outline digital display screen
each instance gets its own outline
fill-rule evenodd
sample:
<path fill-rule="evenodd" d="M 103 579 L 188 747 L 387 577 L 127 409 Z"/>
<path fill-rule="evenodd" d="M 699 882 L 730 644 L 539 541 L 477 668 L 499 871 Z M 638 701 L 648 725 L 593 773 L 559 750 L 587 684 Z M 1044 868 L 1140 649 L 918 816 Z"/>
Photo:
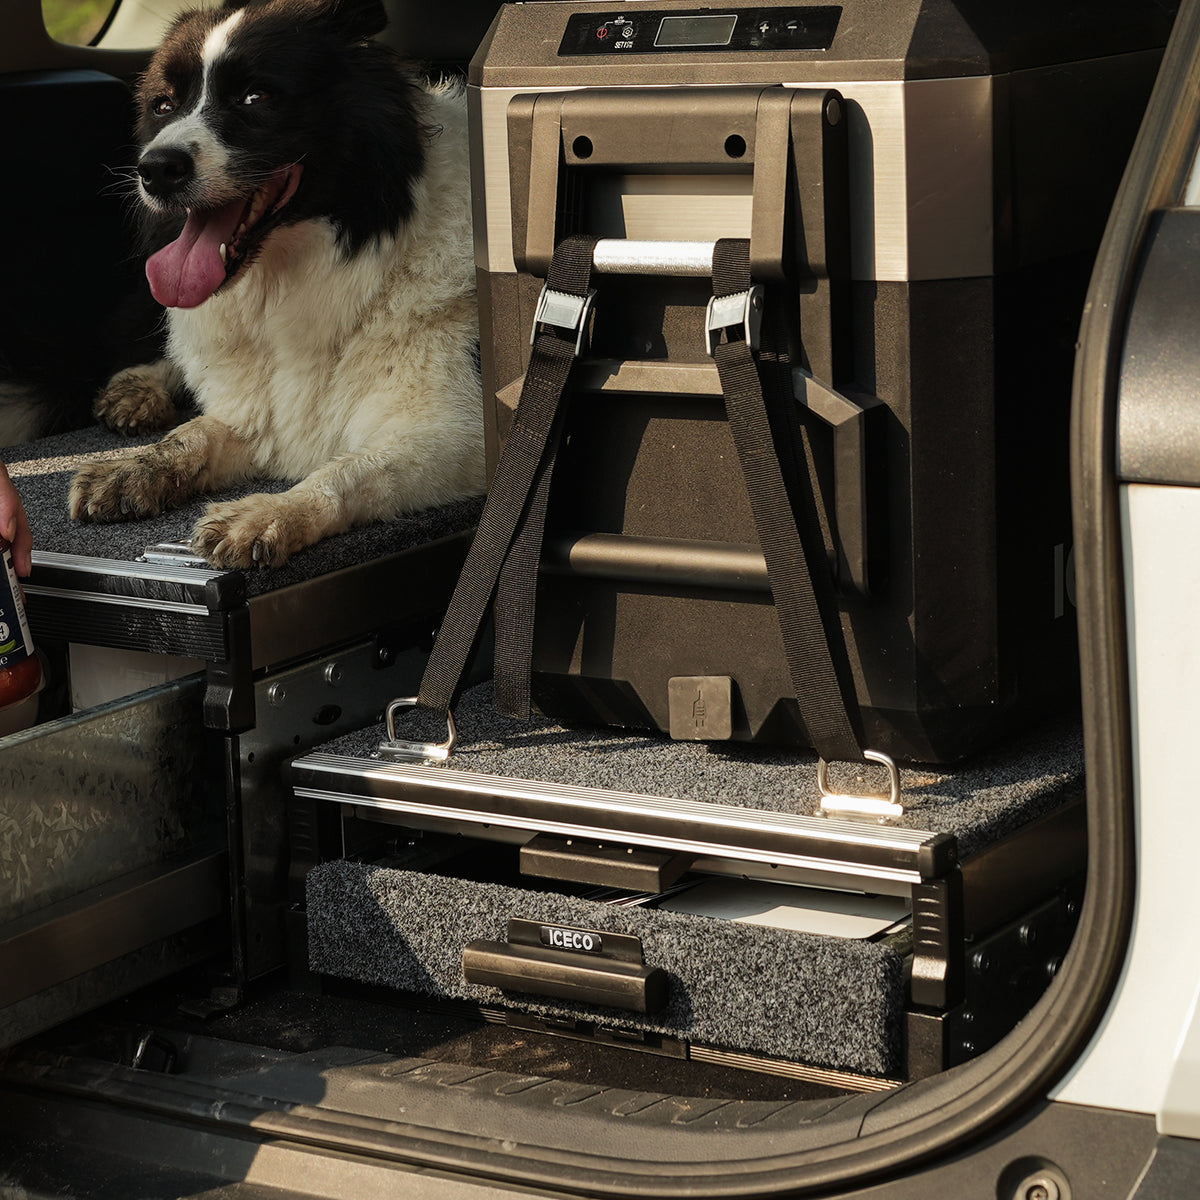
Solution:
<path fill-rule="evenodd" d="M 654 41 L 655 47 L 723 46 L 730 43 L 737 21 L 737 15 L 706 15 L 668 16 L 663 18 Z"/>

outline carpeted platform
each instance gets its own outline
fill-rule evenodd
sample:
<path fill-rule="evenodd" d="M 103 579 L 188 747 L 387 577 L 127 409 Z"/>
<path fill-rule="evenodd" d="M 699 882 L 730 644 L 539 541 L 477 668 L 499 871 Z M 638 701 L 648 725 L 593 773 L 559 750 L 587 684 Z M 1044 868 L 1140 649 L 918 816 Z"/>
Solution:
<path fill-rule="evenodd" d="M 500 715 L 494 708 L 490 683 L 465 692 L 455 713 L 460 740 L 447 768 L 550 783 L 600 788 L 798 815 L 817 814 L 816 758 L 808 752 L 743 744 L 679 742 L 656 734 L 617 729 L 567 728 L 540 716 L 527 723 Z M 1083 784 L 1083 745 L 1079 722 L 1072 715 L 1044 725 L 953 768 L 901 768 L 903 826 L 957 837 L 960 857 L 965 858 L 1060 805 L 1065 794 Z M 379 724 L 319 747 L 325 753 L 372 759 L 386 734 Z M 883 790 L 882 773 L 835 766 L 830 773 L 830 784 L 856 791 Z M 444 731 L 416 711 L 401 716 L 397 736 L 443 740 Z"/>
<path fill-rule="evenodd" d="M 161 543 L 185 543 L 207 504 L 260 492 L 276 493 L 288 490 L 289 482 L 262 480 L 194 500 L 185 507 L 142 521 L 101 525 L 71 521 L 67 511 L 67 498 L 74 471 L 87 459 L 114 456 L 160 437 L 129 438 L 95 425 L 4 450 L 3 457 L 23 499 L 34 533 L 35 551 L 80 555 L 123 561 L 136 561 L 148 547 Z M 282 567 L 243 572 L 250 596 L 272 591 L 395 552 L 406 550 L 473 527 L 482 506 L 482 497 L 450 504 L 352 530 L 298 553 Z"/>

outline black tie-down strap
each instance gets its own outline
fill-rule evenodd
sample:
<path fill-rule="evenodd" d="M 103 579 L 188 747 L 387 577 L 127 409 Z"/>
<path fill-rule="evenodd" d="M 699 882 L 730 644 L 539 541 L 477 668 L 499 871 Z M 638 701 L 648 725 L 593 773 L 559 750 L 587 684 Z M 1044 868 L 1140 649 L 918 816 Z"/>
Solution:
<path fill-rule="evenodd" d="M 780 311 L 767 310 L 762 347 L 758 346 L 764 289 L 751 285 L 748 241 L 728 239 L 716 242 L 708 334 L 771 583 L 793 690 L 812 747 L 827 761 L 860 761 L 864 756 L 851 718 L 853 689 L 830 568 L 803 445 Z M 528 716 L 536 586 L 547 500 L 561 423 L 560 402 L 584 334 L 592 294 L 590 284 L 595 237 L 576 236 L 563 241 L 556 251 L 539 307 L 531 355 L 518 406 L 473 540 L 422 680 L 419 697 L 394 702 L 448 716 L 457 699 L 465 669 L 488 608 L 497 597 L 495 683 L 498 708 L 513 715 Z M 409 745 L 395 740 L 390 708 L 388 734 L 395 749 Z M 455 739 L 451 720 L 449 741 L 442 748 L 448 753 Z"/>
<path fill-rule="evenodd" d="M 719 372 L 727 414 L 744 477 L 775 603 L 792 688 L 811 746 L 827 761 L 860 761 L 865 757 L 852 715 L 857 709 L 833 580 L 819 517 L 813 483 L 804 448 L 804 432 L 793 394 L 786 331 L 781 324 L 786 314 L 774 306 L 764 307 L 764 288 L 752 286 L 747 239 L 722 239 L 715 244 L 713 267 L 713 296 L 708 319 L 709 348 Z"/>
<path fill-rule="evenodd" d="M 556 446 L 559 404 L 585 333 L 592 294 L 590 284 L 595 237 L 576 236 L 565 239 L 555 251 L 535 323 L 533 348 L 515 415 L 491 483 L 480 521 L 422 679 L 416 707 L 447 715 L 455 704 L 468 661 L 488 609 L 499 586 L 505 595 L 497 636 L 497 694 L 507 711 L 529 712 L 528 649 L 532 635 L 534 597 L 545 507 Z"/>

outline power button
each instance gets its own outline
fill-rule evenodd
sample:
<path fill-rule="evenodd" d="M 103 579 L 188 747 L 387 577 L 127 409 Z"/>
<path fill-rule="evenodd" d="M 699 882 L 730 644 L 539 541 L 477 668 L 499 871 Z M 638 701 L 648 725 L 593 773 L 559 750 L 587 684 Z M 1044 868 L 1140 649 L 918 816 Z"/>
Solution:
<path fill-rule="evenodd" d="M 635 25 L 623 16 L 605 21 L 603 24 L 595 27 L 595 36 L 598 41 L 607 43 L 612 50 L 630 50 L 634 48 L 633 40 L 636 29 Z"/>

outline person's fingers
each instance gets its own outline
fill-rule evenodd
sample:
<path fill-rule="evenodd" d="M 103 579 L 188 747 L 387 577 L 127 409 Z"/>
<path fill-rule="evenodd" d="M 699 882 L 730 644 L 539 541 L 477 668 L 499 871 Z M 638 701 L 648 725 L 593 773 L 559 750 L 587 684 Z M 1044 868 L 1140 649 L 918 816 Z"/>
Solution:
<path fill-rule="evenodd" d="M 0 461 L 0 535 L 13 544 L 13 566 L 19 575 L 28 575 L 31 569 L 32 533 L 23 504 L 4 464 Z"/>
<path fill-rule="evenodd" d="M 30 574 L 32 566 L 32 554 L 33 540 L 31 528 L 23 505 L 18 498 L 16 520 L 16 536 L 12 538 L 14 568 L 19 576 L 25 577 Z"/>

